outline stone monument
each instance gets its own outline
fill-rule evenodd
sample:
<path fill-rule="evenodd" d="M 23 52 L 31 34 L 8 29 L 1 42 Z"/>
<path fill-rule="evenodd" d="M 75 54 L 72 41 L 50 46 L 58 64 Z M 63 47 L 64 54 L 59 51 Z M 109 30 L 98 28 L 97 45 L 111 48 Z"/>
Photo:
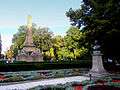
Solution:
<path fill-rule="evenodd" d="M 92 68 L 89 73 L 91 76 L 96 77 L 100 77 L 108 75 L 108 72 L 104 69 L 102 59 L 102 55 L 103 55 L 100 50 L 100 44 L 99 46 L 97 40 L 95 40 L 95 45 L 93 47 L 92 62 Z"/>
<path fill-rule="evenodd" d="M 23 49 L 18 52 L 17 60 L 19 61 L 34 62 L 42 62 L 43 60 L 42 54 L 41 53 L 39 49 L 37 49 L 33 43 L 32 32 L 32 16 L 29 15 L 27 20 L 27 24 L 26 37 L 24 43 Z"/>

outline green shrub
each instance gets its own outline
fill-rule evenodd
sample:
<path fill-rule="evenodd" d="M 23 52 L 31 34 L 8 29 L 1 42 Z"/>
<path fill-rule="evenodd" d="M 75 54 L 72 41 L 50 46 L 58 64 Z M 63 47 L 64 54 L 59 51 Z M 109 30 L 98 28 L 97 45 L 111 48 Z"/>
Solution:
<path fill-rule="evenodd" d="M 84 60 L 80 61 L 72 61 L 66 62 L 68 61 L 51 62 L 53 63 L 49 62 L 21 62 L 23 61 L 11 63 L 6 64 L 4 63 L 0 63 L 0 71 L 5 71 L 3 72 L 7 71 L 5 72 L 12 71 L 24 71 L 28 70 L 26 71 L 31 70 L 37 70 L 52 69 L 64 69 L 68 68 L 66 69 L 71 68 L 87 68 L 91 67 L 91 62 L 87 60 Z"/>
<path fill-rule="evenodd" d="M 120 83 L 118 82 L 109 82 L 107 83 L 109 86 L 120 87 Z"/>

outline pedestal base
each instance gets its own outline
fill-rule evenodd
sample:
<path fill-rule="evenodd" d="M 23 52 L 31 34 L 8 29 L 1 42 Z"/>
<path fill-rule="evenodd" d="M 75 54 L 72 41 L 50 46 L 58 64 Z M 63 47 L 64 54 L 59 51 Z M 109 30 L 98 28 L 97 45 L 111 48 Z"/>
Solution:
<path fill-rule="evenodd" d="M 90 70 L 88 74 L 86 75 L 89 76 L 91 75 L 92 78 L 98 78 L 108 76 L 110 75 L 107 71 L 97 72 Z"/>
<path fill-rule="evenodd" d="M 91 75 L 93 77 L 99 77 L 108 76 L 110 74 L 104 69 L 102 59 L 102 54 L 101 53 L 97 51 L 98 52 L 94 51 L 96 52 L 93 52 L 92 59 L 92 68 L 87 75 Z"/>
<path fill-rule="evenodd" d="M 32 62 L 43 62 L 43 57 L 41 56 L 37 56 L 25 55 L 21 55 L 17 56 L 17 61 L 21 61 Z"/>

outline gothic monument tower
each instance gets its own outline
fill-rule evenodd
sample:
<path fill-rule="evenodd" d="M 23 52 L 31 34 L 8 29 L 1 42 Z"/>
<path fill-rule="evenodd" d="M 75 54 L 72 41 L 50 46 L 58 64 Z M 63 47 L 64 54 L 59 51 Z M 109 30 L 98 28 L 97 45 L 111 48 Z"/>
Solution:
<path fill-rule="evenodd" d="M 33 44 L 32 31 L 32 18 L 29 14 L 27 21 L 27 24 L 26 37 L 24 44 L 23 50 L 29 52 L 29 53 L 35 51 L 35 49 L 36 49 L 34 44 Z"/>
<path fill-rule="evenodd" d="M 41 53 L 39 49 L 36 48 L 33 42 L 32 33 L 32 16 L 29 15 L 27 19 L 27 24 L 26 37 L 23 45 L 23 49 L 22 50 L 18 52 L 17 60 L 21 61 L 34 62 L 39 62 L 43 61 L 43 58 Z"/>

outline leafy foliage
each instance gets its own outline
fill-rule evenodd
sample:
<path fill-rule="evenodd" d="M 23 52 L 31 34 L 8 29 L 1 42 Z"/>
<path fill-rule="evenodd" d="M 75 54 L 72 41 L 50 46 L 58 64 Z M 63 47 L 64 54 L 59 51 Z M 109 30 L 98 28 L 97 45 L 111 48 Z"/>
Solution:
<path fill-rule="evenodd" d="M 47 53 L 51 47 L 52 43 L 52 34 L 53 36 L 52 32 L 49 31 L 48 28 L 41 28 L 39 27 L 38 29 L 36 24 L 34 24 L 32 25 L 33 35 L 33 41 L 36 47 L 42 51 L 40 52 L 44 52 Z M 25 40 L 26 32 L 27 27 L 23 25 L 24 26 L 20 26 L 17 33 L 15 35 L 14 33 L 13 40 L 12 38 L 13 43 L 12 47 L 14 52 L 14 56 L 15 58 L 18 53 L 18 50 L 21 50 L 23 48 L 23 44 Z"/>
<path fill-rule="evenodd" d="M 120 44 L 118 43 L 120 36 L 120 16 L 119 18 L 120 12 L 120 1 L 118 0 L 83 0 L 83 2 L 80 8 L 76 10 L 70 9 L 67 13 L 66 11 L 66 16 L 70 18 L 70 20 L 72 23 L 72 25 L 76 26 L 81 29 L 81 31 L 85 32 L 85 36 L 86 36 L 85 42 L 89 44 L 89 46 L 96 40 L 98 40 L 101 45 L 102 49 L 103 52 L 106 57 L 113 57 L 117 59 L 119 59 L 120 57 Z M 89 47 L 88 48 L 89 50 Z"/>
<path fill-rule="evenodd" d="M 48 51 L 52 45 L 52 39 L 53 33 L 48 30 L 50 29 L 46 28 L 41 28 L 39 27 L 35 32 L 33 35 L 34 45 L 35 43 L 36 47 L 40 49 L 40 50 L 44 52 L 44 51 Z"/>
<path fill-rule="evenodd" d="M 85 54 L 86 54 L 88 50 L 87 51 L 87 47 L 86 49 L 82 44 L 82 43 L 79 42 L 82 41 L 83 37 L 84 39 L 84 33 L 79 30 L 79 29 L 75 27 L 71 27 L 67 32 L 67 35 L 63 38 L 65 38 L 65 46 L 67 49 L 69 53 L 69 58 L 77 59 L 81 59 L 79 58 L 81 57 Z"/>

